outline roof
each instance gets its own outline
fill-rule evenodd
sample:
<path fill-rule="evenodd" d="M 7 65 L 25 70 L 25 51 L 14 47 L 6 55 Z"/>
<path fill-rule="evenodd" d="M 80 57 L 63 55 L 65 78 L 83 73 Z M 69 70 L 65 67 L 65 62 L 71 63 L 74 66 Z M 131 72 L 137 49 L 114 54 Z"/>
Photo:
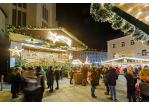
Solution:
<path fill-rule="evenodd" d="M 3 13 L 5 16 L 6 19 L 7 17 L 7 16 L 4 10 L 0 7 L 0 9 Z"/>
<path fill-rule="evenodd" d="M 124 37 L 125 37 L 124 33 L 122 32 L 120 33 L 109 40 L 108 41 L 119 38 Z"/>

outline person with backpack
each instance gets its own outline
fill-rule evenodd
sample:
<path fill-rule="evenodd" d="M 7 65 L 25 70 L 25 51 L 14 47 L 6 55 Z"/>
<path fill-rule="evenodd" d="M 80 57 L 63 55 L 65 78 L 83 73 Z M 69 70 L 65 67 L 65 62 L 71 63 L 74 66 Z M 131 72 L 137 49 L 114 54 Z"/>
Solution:
<path fill-rule="evenodd" d="M 22 68 L 21 67 L 17 67 L 16 69 L 12 71 L 12 75 L 11 75 L 9 83 L 11 83 L 11 87 L 12 99 L 20 97 L 17 95 L 19 93 L 21 84 L 21 72 Z"/>
<path fill-rule="evenodd" d="M 91 88 L 92 98 L 97 98 L 97 96 L 95 96 L 95 89 L 97 85 L 97 75 L 95 69 L 96 71 L 96 68 L 92 68 L 94 69 L 92 70 L 90 76 L 91 74 L 90 79 L 92 87 Z"/>
<path fill-rule="evenodd" d="M 116 69 L 115 69 L 111 67 L 108 68 L 110 68 L 108 73 L 107 76 L 107 82 L 109 86 L 110 90 L 110 93 L 111 97 L 107 99 L 113 100 L 113 94 L 116 102 L 117 99 L 116 96 L 116 86 L 115 88 L 116 84 L 116 80 L 118 79 L 118 74 L 116 73 Z"/>
<path fill-rule="evenodd" d="M 33 68 L 29 67 L 28 66 L 28 71 L 25 71 L 22 75 L 23 79 L 24 77 L 23 85 L 23 89 L 24 97 L 26 102 L 41 102 L 44 90 L 44 83 L 42 75 L 40 74 L 41 68 L 39 67 L 36 68 L 36 72 L 38 73 L 35 73 L 35 70 Z"/>
<path fill-rule="evenodd" d="M 58 81 L 60 77 L 60 73 L 61 69 L 60 68 L 59 69 L 57 65 L 54 70 L 55 74 L 55 78 L 57 83 L 57 87 L 55 88 L 56 90 L 60 88 L 59 87 Z"/>
<path fill-rule="evenodd" d="M 53 92 L 53 88 L 54 78 L 54 71 L 52 69 L 52 65 L 51 67 L 50 65 L 49 70 L 47 74 L 47 81 L 48 89 L 50 86 L 50 90 L 48 91 Z"/>

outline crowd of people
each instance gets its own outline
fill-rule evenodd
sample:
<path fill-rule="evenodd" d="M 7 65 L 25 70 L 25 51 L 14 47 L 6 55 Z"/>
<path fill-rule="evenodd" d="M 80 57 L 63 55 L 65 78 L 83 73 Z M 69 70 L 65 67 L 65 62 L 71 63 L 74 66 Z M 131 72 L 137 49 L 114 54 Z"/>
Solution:
<path fill-rule="evenodd" d="M 46 81 L 47 81 L 48 88 L 50 88 L 49 92 L 53 92 L 53 88 L 54 78 L 56 81 L 57 85 L 56 90 L 59 89 L 59 85 L 58 80 L 63 77 L 63 67 L 59 68 L 57 65 L 54 70 L 52 70 L 52 66 L 49 66 L 47 69 L 49 70 L 43 70 L 41 65 L 35 68 L 36 67 L 32 66 L 27 68 L 26 67 L 24 64 L 23 67 L 16 67 L 16 69 L 11 71 L 13 72 L 11 74 L 9 77 L 9 81 L 8 81 L 11 86 L 12 99 L 17 98 L 18 98 L 20 94 L 24 93 L 24 98 L 26 102 L 40 102 L 42 101 L 43 93 L 45 89 Z"/>
<path fill-rule="evenodd" d="M 63 76 L 62 75 L 63 67 L 59 68 L 57 65 L 53 71 L 52 66 L 50 66 L 46 69 L 48 70 L 43 70 L 41 66 L 36 67 L 36 68 L 33 66 L 26 68 L 25 65 L 21 68 L 22 67 L 17 67 L 16 69 L 12 71 L 12 75 L 10 76 L 9 83 L 13 84 L 11 86 L 12 99 L 17 98 L 18 98 L 22 91 L 24 94 L 24 98 L 26 102 L 40 102 L 42 101 L 43 93 L 45 89 L 46 82 L 44 81 L 47 81 L 48 88 L 50 88 L 49 92 L 53 92 L 53 84 L 55 79 L 57 84 L 56 90 L 59 89 L 59 84 L 58 82 L 61 77 L 61 80 Z M 116 80 L 118 79 L 119 73 L 120 72 L 118 67 L 114 68 L 109 66 L 109 67 L 100 66 L 94 67 L 89 67 L 84 65 L 81 69 L 80 67 L 80 71 L 82 74 L 82 86 L 86 86 L 89 80 L 91 84 L 91 94 L 92 98 L 97 98 L 97 95 L 96 97 L 95 92 L 96 86 L 100 86 L 99 81 L 101 80 L 104 84 L 106 88 L 106 92 L 103 93 L 106 95 L 110 95 L 108 99 L 117 101 L 116 92 Z M 140 70 L 136 71 L 136 70 L 137 69 L 133 70 L 133 67 L 129 66 L 129 68 L 124 70 L 125 73 L 124 76 L 126 79 L 127 83 L 127 97 L 129 100 L 130 103 L 131 101 L 131 96 L 133 100 L 133 102 L 136 102 L 136 96 L 135 98 L 136 91 L 136 87 L 137 79 L 144 81 L 149 81 L 149 68 L 148 66 L 144 66 L 144 68 Z M 71 67 L 69 71 L 70 79 L 70 84 L 73 84 L 72 81 L 74 74 L 78 69 L 75 67 Z"/>

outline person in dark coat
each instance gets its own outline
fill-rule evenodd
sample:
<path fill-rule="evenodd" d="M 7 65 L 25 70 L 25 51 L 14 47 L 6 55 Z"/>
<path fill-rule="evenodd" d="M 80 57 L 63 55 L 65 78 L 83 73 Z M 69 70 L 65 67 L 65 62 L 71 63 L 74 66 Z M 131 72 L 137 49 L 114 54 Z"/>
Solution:
<path fill-rule="evenodd" d="M 102 69 L 102 67 L 101 69 L 98 65 L 96 69 L 97 79 L 97 85 L 99 85 L 99 81 L 101 77 Z"/>
<path fill-rule="evenodd" d="M 111 97 L 107 99 L 113 100 L 113 92 L 114 94 L 115 101 L 116 99 L 117 101 L 116 96 L 116 90 L 115 85 L 116 87 L 116 81 L 118 78 L 118 74 L 116 73 L 116 69 L 115 69 L 111 67 L 110 68 L 110 69 L 107 75 L 107 81 L 109 85 L 110 91 L 111 95 L 110 93 Z"/>
<path fill-rule="evenodd" d="M 136 91 L 135 86 L 135 85 L 137 81 L 136 82 L 137 79 L 135 78 L 137 78 L 135 74 L 134 76 L 133 69 L 134 68 L 130 67 L 129 68 L 125 74 L 126 75 L 124 75 L 127 81 L 127 89 L 129 93 L 129 102 L 131 102 L 131 95 L 133 99 L 133 102 L 136 102 L 135 91 Z"/>
<path fill-rule="evenodd" d="M 61 80 L 63 77 L 63 70 L 64 70 L 63 66 L 61 66 L 61 71 L 60 72 Z"/>
<path fill-rule="evenodd" d="M 88 69 L 85 65 L 81 68 L 82 76 L 82 86 L 85 86 L 87 81 L 87 77 Z"/>
<path fill-rule="evenodd" d="M 91 72 L 91 76 L 92 80 L 91 83 L 92 87 L 91 88 L 92 98 L 97 98 L 97 96 L 95 96 L 94 91 L 95 93 L 95 88 L 97 85 L 97 75 L 95 70 L 97 69 L 93 68 L 93 70 Z"/>
<path fill-rule="evenodd" d="M 109 95 L 109 86 L 107 80 L 107 75 L 109 71 L 108 68 L 105 68 L 105 71 L 103 75 L 104 83 L 106 87 L 106 92 L 104 92 L 105 95 Z"/>
<path fill-rule="evenodd" d="M 50 66 L 49 69 L 47 76 L 47 81 L 48 89 L 50 86 L 50 90 L 48 91 L 53 92 L 53 88 L 54 78 L 54 71 L 52 70 L 52 66 Z"/>
<path fill-rule="evenodd" d="M 17 67 L 12 73 L 11 79 L 12 83 L 11 81 L 11 87 L 12 99 L 20 97 L 17 95 L 19 93 L 21 84 L 21 72 L 22 68 L 21 67 Z"/>
<path fill-rule="evenodd" d="M 57 65 L 55 69 L 54 68 L 56 82 L 57 82 L 57 87 L 54 89 L 59 89 L 59 86 L 58 81 L 60 77 L 60 73 L 61 69 L 60 68 L 59 69 Z"/>

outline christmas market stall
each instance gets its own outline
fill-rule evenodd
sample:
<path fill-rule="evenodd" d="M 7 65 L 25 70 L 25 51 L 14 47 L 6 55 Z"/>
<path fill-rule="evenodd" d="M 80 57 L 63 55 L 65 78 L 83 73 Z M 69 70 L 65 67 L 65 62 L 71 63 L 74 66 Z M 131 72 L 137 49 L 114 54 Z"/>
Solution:
<path fill-rule="evenodd" d="M 15 26 L 8 26 L 8 31 L 6 31 L 2 29 L 0 31 L 4 33 L 8 33 L 9 34 L 10 46 L 10 56 L 10 67 L 15 67 L 16 65 L 21 67 L 24 63 L 27 67 L 29 66 L 33 66 L 31 65 L 37 66 L 42 65 L 44 70 L 49 66 L 65 66 L 69 61 L 70 63 L 73 57 L 73 53 L 71 52 L 76 51 L 83 50 L 87 49 L 87 46 L 79 40 L 73 35 L 64 28 L 60 27 L 55 28 L 47 27 L 36 27 L 28 26 L 24 27 L 20 26 L 13 27 Z"/>

